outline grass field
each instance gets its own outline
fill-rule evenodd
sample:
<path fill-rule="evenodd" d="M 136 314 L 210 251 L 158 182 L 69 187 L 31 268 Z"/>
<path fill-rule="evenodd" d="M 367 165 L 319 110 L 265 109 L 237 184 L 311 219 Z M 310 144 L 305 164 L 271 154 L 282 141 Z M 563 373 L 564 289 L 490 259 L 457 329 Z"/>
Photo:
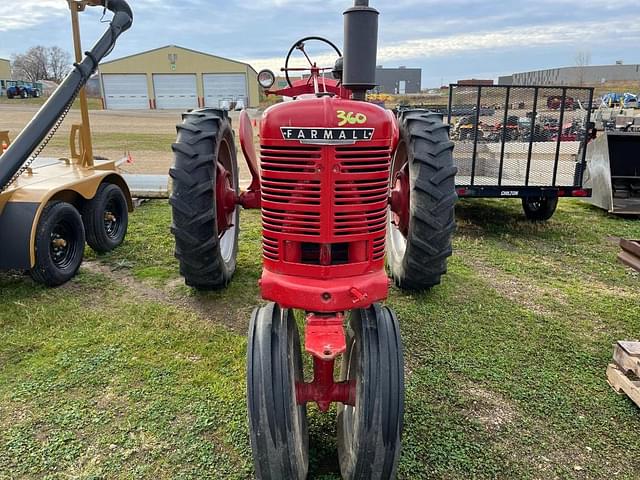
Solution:
<path fill-rule="evenodd" d="M 16 105 L 39 106 L 43 105 L 48 98 L 44 97 L 35 98 L 19 99 L 9 99 L 5 96 L 0 96 L 0 104 Z M 88 104 L 89 110 L 98 110 L 102 109 L 102 102 L 100 98 L 88 98 Z M 73 109 L 79 109 L 80 107 L 79 100 L 76 100 L 73 105 Z"/>
<path fill-rule="evenodd" d="M 549 224 L 536 225 L 526 222 L 513 201 L 467 201 L 459 203 L 455 253 L 443 285 L 426 294 L 405 294 L 394 289 L 389 300 L 401 320 L 406 362 L 406 417 L 400 477 L 455 479 L 480 478 L 640 478 L 640 411 L 626 398 L 615 395 L 606 382 L 605 371 L 615 340 L 640 337 L 639 276 L 618 264 L 615 237 L 640 238 L 640 222 L 609 216 L 580 202 L 566 201 Z M 244 379 L 247 324 L 252 307 L 260 302 L 256 283 L 260 270 L 260 226 L 257 212 L 243 212 L 239 271 L 227 291 L 197 294 L 182 285 L 172 255 L 169 208 L 163 201 L 143 205 L 133 215 L 128 241 L 115 253 L 98 257 L 89 252 L 78 279 L 54 291 L 35 286 L 26 276 L 0 274 L 0 478 L 93 479 L 244 479 L 252 476 L 246 416 Z M 311 478 L 338 478 L 334 418 L 311 409 Z"/>

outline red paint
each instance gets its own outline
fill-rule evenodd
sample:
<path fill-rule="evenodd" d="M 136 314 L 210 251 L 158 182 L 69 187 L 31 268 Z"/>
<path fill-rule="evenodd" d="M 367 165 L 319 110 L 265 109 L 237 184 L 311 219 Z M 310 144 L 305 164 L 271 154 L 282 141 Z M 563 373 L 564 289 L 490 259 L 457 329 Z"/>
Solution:
<path fill-rule="evenodd" d="M 291 84 L 294 86 L 278 90 L 264 92 L 268 95 L 272 95 L 290 97 L 298 97 L 305 94 L 314 94 L 315 92 L 313 77 L 308 78 L 295 81 Z M 343 99 L 349 99 L 352 93 L 351 91 L 339 85 L 336 80 L 328 78 L 316 77 L 318 80 L 318 85 L 321 92 L 329 92 Z"/>
<path fill-rule="evenodd" d="M 261 205 L 262 209 L 264 269 L 262 280 L 262 294 L 264 298 L 286 306 L 321 312 L 332 312 L 364 307 L 387 297 L 388 287 L 384 265 L 386 226 L 389 197 L 388 181 L 393 145 L 397 143 L 398 131 L 393 114 L 373 104 L 327 96 L 319 97 L 315 96 L 276 105 L 266 110 L 261 123 Z M 285 139 L 281 127 L 322 129 L 357 128 L 373 129 L 371 140 L 339 145 L 316 145 Z M 340 126 L 339 110 L 366 118 L 365 122 Z"/>
<path fill-rule="evenodd" d="M 408 164 L 406 164 L 395 174 L 394 181 L 394 187 L 391 191 L 390 202 L 391 211 L 393 216 L 393 223 L 406 238 L 408 235 L 410 216 L 410 186 L 409 179 Z"/>
<path fill-rule="evenodd" d="M 221 235 L 232 226 L 233 220 L 233 216 L 236 206 L 236 194 L 233 186 L 231 173 L 226 170 L 222 164 L 218 161 L 217 165 L 216 188 L 216 210 L 218 235 Z"/>
<path fill-rule="evenodd" d="M 344 330 L 343 326 L 344 322 L 344 314 L 338 313 L 325 315 L 314 313 L 307 314 L 306 323 L 305 350 L 312 355 L 323 360 L 333 360 L 339 355 L 346 351 L 346 343 Z"/>
<path fill-rule="evenodd" d="M 277 302 L 285 308 L 294 308 L 317 312 L 336 312 L 349 310 L 355 308 L 365 308 L 376 302 L 386 299 L 389 287 L 388 278 L 383 268 L 376 272 L 359 274 L 349 277 L 338 277 L 331 279 L 308 278 L 301 275 L 284 275 L 272 272 L 265 268 L 262 274 L 260 285 L 263 298 L 273 301 L 277 298 Z M 300 266 L 303 273 L 306 266 Z M 269 245 L 264 239 L 265 248 Z M 334 267 L 322 267 L 329 270 Z"/>
<path fill-rule="evenodd" d="M 241 146 L 247 165 L 252 177 L 252 181 L 248 189 L 248 191 L 257 193 L 259 196 L 260 186 L 260 175 L 258 169 L 258 162 L 253 141 L 254 136 L 250 118 L 245 109 L 240 114 L 239 130 L 240 142 Z"/>
<path fill-rule="evenodd" d="M 322 412 L 326 412 L 329 408 L 331 403 L 338 402 L 350 405 L 355 405 L 356 390 L 355 382 L 334 382 L 334 367 L 336 357 L 346 351 L 346 340 L 343 326 L 344 318 L 342 313 L 322 315 L 312 313 L 307 315 L 306 326 L 306 337 L 305 348 L 314 358 L 314 378 L 311 383 L 297 382 L 296 387 L 297 404 L 304 404 L 314 401 Z"/>

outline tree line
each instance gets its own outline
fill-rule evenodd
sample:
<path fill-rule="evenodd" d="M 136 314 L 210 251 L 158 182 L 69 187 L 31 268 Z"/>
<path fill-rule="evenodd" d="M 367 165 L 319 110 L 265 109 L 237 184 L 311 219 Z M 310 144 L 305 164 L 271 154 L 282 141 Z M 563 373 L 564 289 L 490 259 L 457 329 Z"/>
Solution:
<path fill-rule="evenodd" d="M 12 78 L 34 82 L 44 80 L 60 83 L 70 71 L 71 67 L 71 57 L 69 53 L 61 48 L 56 46 L 51 47 L 37 46 L 33 46 L 25 53 L 12 55 Z"/>

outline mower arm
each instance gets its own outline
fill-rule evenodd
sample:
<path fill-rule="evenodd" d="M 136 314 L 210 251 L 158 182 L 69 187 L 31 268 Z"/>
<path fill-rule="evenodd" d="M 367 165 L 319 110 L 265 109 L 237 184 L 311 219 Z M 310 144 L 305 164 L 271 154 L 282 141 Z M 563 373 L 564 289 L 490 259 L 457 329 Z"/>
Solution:
<path fill-rule="evenodd" d="M 97 70 L 99 62 L 110 53 L 114 46 L 118 37 L 132 25 L 133 19 L 132 11 L 125 0 L 90 0 L 88 4 L 96 6 L 103 6 L 114 13 L 109 28 L 86 55 L 82 62 L 74 64 L 73 69 L 23 130 L 0 158 L 0 191 L 6 188 L 13 177 L 17 173 L 29 156 L 42 142 L 68 107 L 75 99 L 80 90 L 87 82 L 92 74 Z"/>

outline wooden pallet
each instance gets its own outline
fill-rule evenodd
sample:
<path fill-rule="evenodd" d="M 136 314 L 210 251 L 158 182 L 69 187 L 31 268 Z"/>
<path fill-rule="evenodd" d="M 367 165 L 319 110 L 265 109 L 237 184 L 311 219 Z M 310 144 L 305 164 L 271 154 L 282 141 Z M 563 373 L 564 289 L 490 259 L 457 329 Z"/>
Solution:
<path fill-rule="evenodd" d="M 609 383 L 618 394 L 625 394 L 640 407 L 640 366 L 640 342 L 629 342 L 619 341 L 614 347 L 614 352 L 613 359 L 615 363 L 610 364 L 607 369 L 607 378 Z"/>
<path fill-rule="evenodd" d="M 640 272 L 640 241 L 633 241 L 621 239 L 620 244 L 622 251 L 618 257 L 621 262 L 639 272 Z"/>

